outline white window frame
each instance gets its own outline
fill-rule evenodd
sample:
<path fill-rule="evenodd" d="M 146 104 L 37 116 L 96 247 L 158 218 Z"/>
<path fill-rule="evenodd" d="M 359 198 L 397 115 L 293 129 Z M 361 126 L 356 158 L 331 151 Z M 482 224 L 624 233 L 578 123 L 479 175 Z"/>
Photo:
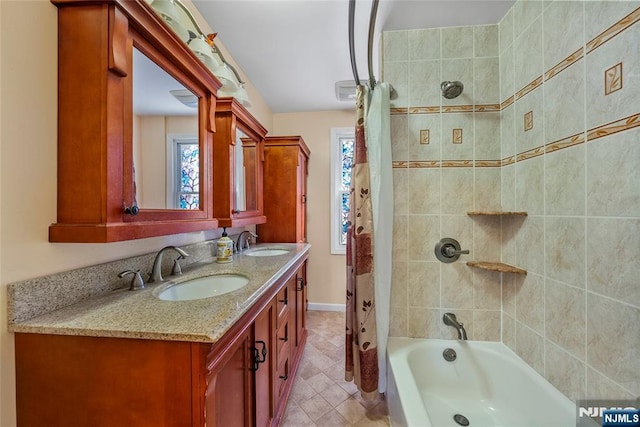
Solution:
<path fill-rule="evenodd" d="M 170 209 L 179 209 L 178 184 L 180 177 L 180 170 L 179 161 L 177 153 L 177 148 L 180 143 L 198 144 L 198 136 L 191 134 L 166 134 L 166 141 L 166 206 Z M 203 209 L 201 205 L 199 209 Z"/>
<path fill-rule="evenodd" d="M 341 139 L 346 138 L 355 139 L 355 131 L 354 127 L 345 127 L 343 128 L 332 128 L 331 131 L 331 221 L 331 254 L 346 254 L 346 245 L 340 243 L 340 237 L 342 224 L 341 220 L 342 208 L 341 198 L 344 191 L 340 188 L 341 184 L 342 163 L 341 158 Z"/>

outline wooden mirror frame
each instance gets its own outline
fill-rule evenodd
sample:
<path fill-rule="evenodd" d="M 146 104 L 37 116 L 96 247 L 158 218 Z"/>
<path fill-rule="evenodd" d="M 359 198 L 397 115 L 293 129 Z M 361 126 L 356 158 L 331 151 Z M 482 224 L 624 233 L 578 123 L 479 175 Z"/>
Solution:
<path fill-rule="evenodd" d="M 214 215 L 222 227 L 233 227 L 265 223 L 267 218 L 263 215 L 263 183 L 264 141 L 267 131 L 235 98 L 218 98 L 215 117 L 216 125 L 216 132 L 214 136 L 214 151 L 216 155 L 213 160 L 214 170 L 216 171 L 213 181 L 213 193 L 216 199 L 214 205 Z M 256 142 L 257 147 L 256 156 L 255 186 L 256 209 L 241 211 L 236 210 L 235 171 L 236 129 L 240 129 L 247 137 Z M 228 157 L 219 154 L 228 152 Z"/>
<path fill-rule="evenodd" d="M 143 0 L 51 0 L 58 8 L 58 193 L 57 222 L 49 227 L 49 241 L 54 242 L 110 242 L 218 228 L 218 222 L 214 217 L 211 190 L 213 133 L 215 129 L 216 94 L 221 85 L 213 75 Z M 200 153 L 200 209 L 191 211 L 153 209 L 137 211 L 133 206 L 134 184 L 132 142 L 133 111 L 132 102 L 132 51 L 134 45 L 160 66 L 189 87 L 200 97 L 198 114 Z"/>

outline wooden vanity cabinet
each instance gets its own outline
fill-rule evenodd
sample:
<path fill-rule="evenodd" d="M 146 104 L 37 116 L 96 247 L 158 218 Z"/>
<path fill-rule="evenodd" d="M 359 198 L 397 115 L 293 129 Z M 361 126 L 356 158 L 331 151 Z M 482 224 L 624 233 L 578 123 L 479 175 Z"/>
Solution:
<path fill-rule="evenodd" d="M 145 0 L 51 0 L 58 8 L 58 133 L 57 221 L 49 228 L 49 241 L 54 242 L 111 242 L 217 228 L 217 224 L 211 208 L 210 179 L 211 162 L 209 158 L 215 124 L 213 120 L 217 91 L 221 84 L 187 47 L 152 10 Z M 197 135 L 199 146 L 200 209 L 186 210 L 172 208 L 137 205 L 136 190 L 141 191 L 140 182 L 136 183 L 134 160 L 133 62 L 134 52 L 140 52 L 158 67 L 193 93 L 198 98 L 197 119 Z M 162 151 L 166 150 L 166 140 L 161 139 Z"/>
<path fill-rule="evenodd" d="M 59 426 L 84 425 L 96 427 L 128 426 L 261 427 L 278 425 L 284 413 L 306 338 L 305 319 L 305 305 L 299 305 L 295 287 L 304 278 L 306 259 L 292 266 L 271 289 L 264 295 L 214 344 L 207 343 L 26 333 L 15 333 L 17 412 L 18 426 Z M 286 295 L 286 304 L 279 300 Z"/>
<path fill-rule="evenodd" d="M 234 227 L 262 223 L 266 221 L 263 211 L 263 195 L 262 191 L 263 175 L 263 144 L 267 130 L 234 98 L 220 98 L 217 103 L 215 117 L 216 131 L 213 138 L 213 157 L 212 162 L 215 173 L 213 177 L 213 213 L 221 227 Z"/>
<path fill-rule="evenodd" d="M 286 136 L 284 137 L 269 137 L 265 138 L 264 154 L 263 192 L 264 198 L 264 213 L 267 219 L 267 223 L 256 226 L 259 242 L 306 243 L 306 211 L 308 163 L 310 151 L 301 136 Z"/>

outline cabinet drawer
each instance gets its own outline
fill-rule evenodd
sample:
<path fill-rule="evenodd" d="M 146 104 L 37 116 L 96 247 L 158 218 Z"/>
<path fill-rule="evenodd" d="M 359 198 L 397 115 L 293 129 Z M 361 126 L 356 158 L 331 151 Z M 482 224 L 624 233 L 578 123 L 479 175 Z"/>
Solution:
<path fill-rule="evenodd" d="M 276 327 L 280 328 L 283 323 L 287 321 L 289 312 L 289 303 L 291 302 L 290 287 L 287 283 L 278 293 L 277 296 L 277 318 Z"/>
<path fill-rule="evenodd" d="M 286 321 L 277 329 L 276 338 L 276 349 L 278 364 L 284 357 L 288 357 L 289 353 L 290 344 L 292 336 L 291 335 L 290 322 Z"/>
<path fill-rule="evenodd" d="M 278 364 L 277 375 L 275 379 L 275 400 L 278 401 L 284 390 L 286 385 L 289 378 L 290 370 L 290 360 L 288 356 L 285 358 Z"/>

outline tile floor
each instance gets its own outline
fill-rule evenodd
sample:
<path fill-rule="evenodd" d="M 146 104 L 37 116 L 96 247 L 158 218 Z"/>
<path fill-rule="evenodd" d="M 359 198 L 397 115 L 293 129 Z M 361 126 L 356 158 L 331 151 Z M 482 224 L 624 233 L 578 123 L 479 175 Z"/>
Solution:
<path fill-rule="evenodd" d="M 345 322 L 344 313 L 338 312 L 308 311 L 308 339 L 293 386 L 285 413 L 281 422 L 281 427 L 318 426 L 329 426 L 333 427 L 350 426 L 389 426 L 387 407 L 383 395 L 379 400 L 372 402 L 363 400 L 356 386 L 351 382 L 344 381 L 344 338 Z"/>

